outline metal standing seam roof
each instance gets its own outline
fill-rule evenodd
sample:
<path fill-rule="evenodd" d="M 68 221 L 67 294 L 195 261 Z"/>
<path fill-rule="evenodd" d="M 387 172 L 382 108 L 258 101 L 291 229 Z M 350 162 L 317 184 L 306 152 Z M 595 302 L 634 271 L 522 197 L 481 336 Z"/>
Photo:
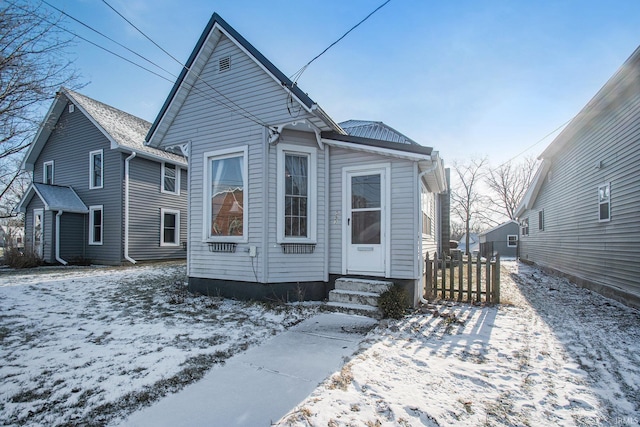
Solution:
<path fill-rule="evenodd" d="M 346 131 L 348 135 L 365 138 L 406 144 L 419 145 L 418 143 L 410 138 L 391 127 L 380 121 L 348 120 L 338 124 Z"/>
<path fill-rule="evenodd" d="M 70 187 L 64 186 L 50 185 L 39 183 L 32 183 L 25 195 L 19 206 L 22 211 L 23 203 L 27 203 L 33 196 L 35 192 L 44 203 L 47 210 L 68 212 L 73 213 L 87 213 L 90 211 L 74 190 Z"/>
<path fill-rule="evenodd" d="M 163 159 L 172 162 L 186 165 L 186 159 L 182 156 L 144 145 L 144 141 L 151 124 L 145 120 L 103 103 L 71 90 L 67 89 L 63 89 L 63 93 L 68 96 L 71 101 L 76 104 L 95 120 L 100 127 L 115 141 L 118 146 L 137 152 L 142 155 L 146 154 L 159 159 Z"/>

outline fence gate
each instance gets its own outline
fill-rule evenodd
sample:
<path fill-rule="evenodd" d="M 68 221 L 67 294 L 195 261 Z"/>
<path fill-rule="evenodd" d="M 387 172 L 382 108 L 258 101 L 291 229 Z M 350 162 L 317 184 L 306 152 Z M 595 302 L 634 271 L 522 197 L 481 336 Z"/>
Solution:
<path fill-rule="evenodd" d="M 425 296 L 430 299 L 442 299 L 471 302 L 500 303 L 500 260 L 499 253 L 484 259 L 479 256 L 475 258 L 470 255 L 464 257 L 461 252 L 457 251 L 448 256 L 444 252 L 440 258 L 435 251 L 432 259 L 427 252 L 425 263 Z"/>

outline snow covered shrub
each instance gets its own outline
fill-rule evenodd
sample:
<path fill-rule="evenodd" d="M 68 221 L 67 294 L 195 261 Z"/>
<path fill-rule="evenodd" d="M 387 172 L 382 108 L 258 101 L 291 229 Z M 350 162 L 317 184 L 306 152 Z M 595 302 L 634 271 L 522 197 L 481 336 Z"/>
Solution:
<path fill-rule="evenodd" d="M 400 285 L 394 285 L 388 290 L 381 294 L 378 301 L 378 305 L 382 311 L 384 318 L 400 319 L 404 316 L 406 307 L 406 292 Z"/>

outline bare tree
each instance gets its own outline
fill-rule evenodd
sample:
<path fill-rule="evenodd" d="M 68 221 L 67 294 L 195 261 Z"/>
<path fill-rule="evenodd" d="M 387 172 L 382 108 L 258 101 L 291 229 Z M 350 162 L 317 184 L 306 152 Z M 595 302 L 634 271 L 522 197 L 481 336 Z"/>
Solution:
<path fill-rule="evenodd" d="M 61 24 L 61 17 L 53 15 L 37 3 L 26 0 L 1 1 L 0 11 L 0 173 L 4 179 L 0 179 L 0 199 L 4 199 L 18 179 L 19 169 L 14 167 L 17 163 L 6 160 L 19 154 L 29 145 L 39 126 L 45 105 L 53 99 L 60 86 L 78 87 L 75 83 L 78 77 L 72 66 L 73 61 L 66 54 L 67 49 L 73 44 L 73 36 L 65 31 Z"/>
<path fill-rule="evenodd" d="M 517 164 L 512 161 L 505 163 L 494 169 L 490 169 L 486 177 L 485 182 L 491 193 L 486 208 L 489 215 L 493 216 L 506 217 L 511 220 L 515 220 L 515 211 L 532 181 L 537 165 L 537 160 L 533 157 L 527 157 Z"/>
<path fill-rule="evenodd" d="M 466 254 L 469 254 L 469 235 L 472 228 L 472 221 L 476 220 L 480 217 L 484 198 L 478 191 L 478 185 L 483 177 L 484 168 L 487 163 L 487 157 L 479 159 L 473 159 L 463 163 L 459 162 L 454 162 L 453 166 L 454 176 L 451 194 L 451 205 L 453 213 L 459 218 L 464 225 L 464 229 L 466 234 L 465 245 Z"/>

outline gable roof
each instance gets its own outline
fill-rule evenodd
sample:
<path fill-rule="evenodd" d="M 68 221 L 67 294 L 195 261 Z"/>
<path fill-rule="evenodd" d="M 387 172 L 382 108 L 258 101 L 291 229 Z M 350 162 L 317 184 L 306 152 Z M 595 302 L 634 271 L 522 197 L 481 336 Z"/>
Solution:
<path fill-rule="evenodd" d="M 156 137 L 162 137 L 182 106 L 187 94 L 193 86 L 213 49 L 223 34 L 235 43 L 279 84 L 299 102 L 307 112 L 312 114 L 320 119 L 326 129 L 330 129 L 340 133 L 345 133 L 314 101 L 241 35 L 215 12 L 210 19 L 183 68 L 163 105 L 146 136 L 147 143 L 153 145 L 159 145 L 152 140 Z"/>
<path fill-rule="evenodd" d="M 629 92 L 638 90 L 638 81 L 640 81 L 640 47 L 638 47 L 616 72 L 549 145 L 538 158 L 542 161 L 525 195 L 514 213 L 517 217 L 521 217 L 527 210 L 532 208 L 542 185 L 550 168 L 553 157 L 563 149 L 576 141 L 575 136 L 581 130 L 592 123 L 593 119 L 601 114 L 607 114 L 611 112 L 610 103 Z"/>
<path fill-rule="evenodd" d="M 419 145 L 418 143 L 391 127 L 380 121 L 352 120 L 354 119 L 339 123 L 340 126 L 346 131 L 348 135 L 366 138 L 386 141 L 406 144 Z"/>
<path fill-rule="evenodd" d="M 67 212 L 74 213 L 88 213 L 89 211 L 87 207 L 74 190 L 70 187 L 64 186 L 50 185 L 39 183 L 31 183 L 17 207 L 17 211 L 26 212 L 26 207 L 32 198 L 36 195 L 42 200 L 46 210 Z"/>
<path fill-rule="evenodd" d="M 610 113 L 610 108 L 609 104 L 618 97 L 626 93 L 638 91 L 638 82 L 640 79 L 640 47 L 638 47 L 616 72 L 549 145 L 539 157 L 539 159 L 550 158 L 572 141 L 576 133 L 585 126 L 589 126 L 593 118 L 603 113 Z"/>
<path fill-rule="evenodd" d="M 483 232 L 479 233 L 479 237 L 485 236 L 488 234 L 493 232 L 510 225 L 514 224 L 517 226 L 519 226 L 518 222 L 514 220 L 509 220 L 496 226 Z"/>
<path fill-rule="evenodd" d="M 144 145 L 144 138 L 150 126 L 149 122 L 125 112 L 66 88 L 61 88 L 41 125 L 35 138 L 28 150 L 22 164 L 22 169 L 32 170 L 34 164 L 54 129 L 57 122 L 69 102 L 75 105 L 105 136 L 110 141 L 111 149 L 117 149 L 129 152 L 135 152 L 141 156 L 159 161 L 165 161 L 183 166 L 187 165 L 186 159 L 182 156 Z"/>

